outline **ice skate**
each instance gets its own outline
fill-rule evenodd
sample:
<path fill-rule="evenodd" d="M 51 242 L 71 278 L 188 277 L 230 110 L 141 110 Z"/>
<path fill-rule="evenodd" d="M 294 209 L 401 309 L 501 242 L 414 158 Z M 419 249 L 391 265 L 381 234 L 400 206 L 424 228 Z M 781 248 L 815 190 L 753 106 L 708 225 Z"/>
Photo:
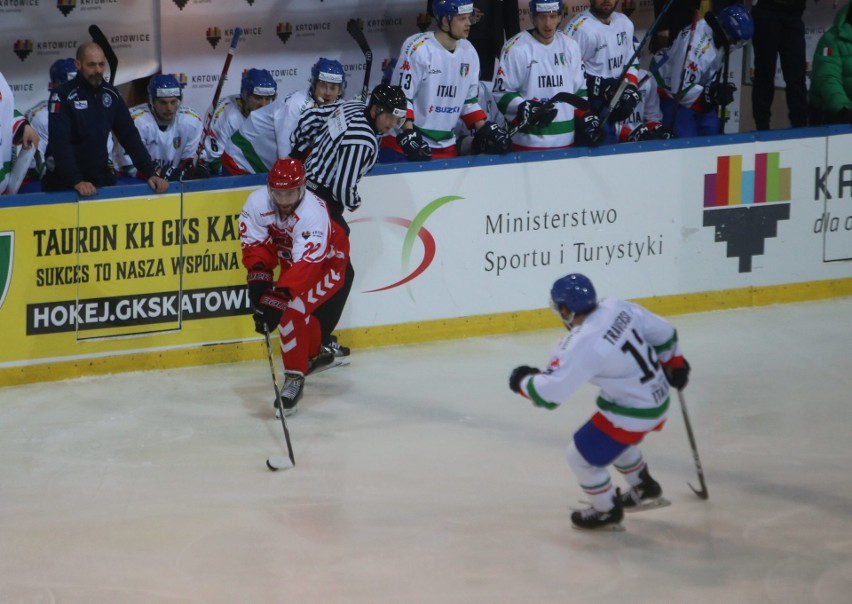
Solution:
<path fill-rule="evenodd" d="M 573 528 L 581 530 L 621 531 L 625 530 L 621 522 L 623 518 L 622 497 L 619 489 L 617 489 L 613 500 L 613 508 L 607 511 L 600 511 L 592 507 L 582 510 L 576 511 L 571 514 L 571 519 Z"/>
<path fill-rule="evenodd" d="M 307 375 L 323 371 L 332 367 L 336 360 L 336 358 L 333 350 L 326 346 L 320 346 L 319 353 L 315 356 L 308 359 L 308 366 Z"/>
<path fill-rule="evenodd" d="M 646 467 L 638 474 L 642 481 L 638 486 L 632 487 L 625 493 L 621 497 L 621 503 L 625 512 L 634 512 L 669 506 L 672 503 L 662 496 L 662 490 L 660 485 L 651 477 Z"/>
<path fill-rule="evenodd" d="M 339 344 L 336 336 L 333 335 L 329 337 L 331 341 L 324 346 L 332 350 L 335 356 L 335 360 L 341 365 L 349 364 L 350 348 Z"/>
<path fill-rule="evenodd" d="M 280 393 L 281 401 L 283 405 L 285 418 L 297 412 L 297 405 L 303 394 L 304 382 L 304 377 L 298 373 L 285 372 L 285 381 Z M 276 417 L 279 417 L 278 401 L 277 397 L 273 404 L 276 409 Z"/>

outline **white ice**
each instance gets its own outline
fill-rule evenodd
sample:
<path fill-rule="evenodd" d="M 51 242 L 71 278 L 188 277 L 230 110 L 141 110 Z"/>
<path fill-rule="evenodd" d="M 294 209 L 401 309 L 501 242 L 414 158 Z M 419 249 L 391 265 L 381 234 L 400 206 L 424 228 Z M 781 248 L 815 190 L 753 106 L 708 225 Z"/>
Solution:
<path fill-rule="evenodd" d="M 698 484 L 679 408 L 674 404 L 666 430 L 648 437 L 642 447 L 652 473 L 661 483 L 672 506 L 627 516 L 623 533 L 587 533 L 571 529 L 569 515 L 582 496 L 563 455 L 573 431 L 593 412 L 594 390 L 587 386 L 554 412 L 536 408 L 507 389 L 507 375 L 516 364 L 543 364 L 561 329 L 550 331 L 414 346 L 354 351 L 352 364 L 310 377 L 299 413 L 289 419 L 297 467 L 271 473 L 264 462 L 272 455 L 285 455 L 282 426 L 272 413 L 273 392 L 267 361 L 117 375 L 0 389 L 0 602 L 143 603 L 319 602 L 324 603 L 520 603 L 583 602 L 803 604 L 852 602 L 852 360 L 852 298 L 673 317 L 694 372 L 686 394 L 709 489 L 709 501 L 698 500 L 686 483 Z"/>

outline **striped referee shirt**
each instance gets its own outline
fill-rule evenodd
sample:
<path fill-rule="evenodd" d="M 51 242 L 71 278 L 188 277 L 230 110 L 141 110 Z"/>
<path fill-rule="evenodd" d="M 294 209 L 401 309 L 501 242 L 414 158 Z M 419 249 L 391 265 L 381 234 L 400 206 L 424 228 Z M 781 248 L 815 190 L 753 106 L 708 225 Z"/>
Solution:
<path fill-rule="evenodd" d="M 291 137 L 294 155 L 299 156 L 312 149 L 305 163 L 306 176 L 309 182 L 330 191 L 334 198 L 328 202 L 341 204 L 353 212 L 362 204 L 356 188 L 360 178 L 367 174 L 375 165 L 378 153 L 378 135 L 368 119 L 366 105 L 358 101 L 349 101 L 309 109 L 303 113 Z"/>

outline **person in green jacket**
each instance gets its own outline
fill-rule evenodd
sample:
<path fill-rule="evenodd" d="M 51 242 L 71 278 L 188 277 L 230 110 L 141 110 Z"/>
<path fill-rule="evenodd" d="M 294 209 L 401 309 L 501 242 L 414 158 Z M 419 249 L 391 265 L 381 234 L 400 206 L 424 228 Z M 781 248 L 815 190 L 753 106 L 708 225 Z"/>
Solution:
<path fill-rule="evenodd" d="M 815 123 L 852 123 L 852 12 L 849 4 L 839 10 L 835 18 L 834 25 L 822 35 L 815 50 L 812 67 L 812 78 L 810 92 L 810 101 Z"/>

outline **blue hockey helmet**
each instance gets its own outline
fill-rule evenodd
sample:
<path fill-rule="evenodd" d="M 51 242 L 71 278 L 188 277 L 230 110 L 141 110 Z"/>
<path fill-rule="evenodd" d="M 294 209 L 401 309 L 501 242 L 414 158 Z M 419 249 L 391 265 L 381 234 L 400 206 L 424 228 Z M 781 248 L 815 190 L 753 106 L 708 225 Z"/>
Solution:
<path fill-rule="evenodd" d="M 153 104 L 157 98 L 177 97 L 182 100 L 182 91 L 181 86 L 177 79 L 171 74 L 159 74 L 152 77 L 149 82 L 148 89 L 149 103 Z"/>
<path fill-rule="evenodd" d="M 432 5 L 432 12 L 439 26 L 442 17 L 446 17 L 450 20 L 457 15 L 461 15 L 470 14 L 472 19 L 474 18 L 474 6 L 472 0 L 433 0 Z"/>
<path fill-rule="evenodd" d="M 71 58 L 67 58 L 63 59 L 59 59 L 52 64 L 49 71 L 50 83 L 51 88 L 55 87 L 74 78 L 77 73 L 77 69 L 75 60 Z"/>
<path fill-rule="evenodd" d="M 341 63 L 336 60 L 320 57 L 318 61 L 311 67 L 311 82 L 312 86 L 318 81 L 340 84 L 341 88 L 341 97 L 346 87 L 346 77 L 344 69 Z"/>
<path fill-rule="evenodd" d="M 561 0 L 530 0 L 529 5 L 529 13 L 532 18 L 539 13 L 548 13 L 553 12 L 558 13 L 561 17 L 563 10 L 563 5 Z"/>
<path fill-rule="evenodd" d="M 587 277 L 578 273 L 571 273 L 557 280 L 553 285 L 551 291 L 551 307 L 563 320 L 567 326 L 576 314 L 585 314 L 595 309 L 597 305 L 597 296 L 593 285 Z M 560 312 L 563 307 L 571 313 L 571 317 L 567 319 Z"/>
<path fill-rule="evenodd" d="M 715 16 L 717 22 L 724 33 L 729 43 L 733 46 L 740 46 L 752 38 L 754 31 L 754 21 L 750 12 L 741 4 L 732 4 L 719 11 Z"/>
<path fill-rule="evenodd" d="M 245 101 L 249 95 L 261 97 L 275 97 L 277 94 L 277 84 L 269 71 L 264 69 L 251 68 L 244 71 L 241 82 L 241 98 Z"/>

